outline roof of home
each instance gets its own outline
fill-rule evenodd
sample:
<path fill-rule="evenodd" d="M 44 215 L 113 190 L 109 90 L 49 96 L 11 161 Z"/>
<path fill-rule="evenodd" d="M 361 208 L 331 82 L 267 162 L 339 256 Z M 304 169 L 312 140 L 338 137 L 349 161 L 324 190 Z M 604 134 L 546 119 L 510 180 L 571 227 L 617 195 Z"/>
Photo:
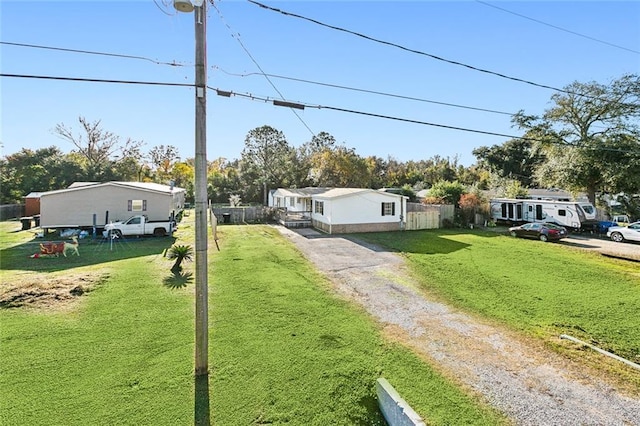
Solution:
<path fill-rule="evenodd" d="M 25 198 L 39 198 L 43 192 L 31 192 L 24 197 Z"/>
<path fill-rule="evenodd" d="M 319 198 L 336 198 L 364 192 L 374 192 L 396 197 L 400 196 L 400 195 L 377 190 L 364 188 L 334 188 L 312 187 L 305 187 L 307 188 L 291 189 L 278 188 L 276 192 L 281 196 L 298 197 L 310 197 L 315 196 Z"/>
<path fill-rule="evenodd" d="M 279 188 L 276 190 L 278 194 L 283 196 L 308 197 L 325 192 L 332 188 L 314 187 L 306 187 L 304 188 Z"/>
<path fill-rule="evenodd" d="M 371 189 L 357 188 L 331 188 L 321 193 L 317 194 L 319 197 L 326 198 L 336 198 L 363 192 L 380 192 Z"/>
<path fill-rule="evenodd" d="M 97 187 L 111 186 L 116 187 L 126 187 L 155 192 L 161 192 L 169 194 L 176 192 L 182 192 L 187 191 L 183 188 L 176 187 L 150 182 L 132 182 L 113 181 L 109 182 L 100 183 L 92 182 L 75 182 L 65 189 L 42 192 L 40 196 L 72 191 L 80 191 L 90 189 Z"/>

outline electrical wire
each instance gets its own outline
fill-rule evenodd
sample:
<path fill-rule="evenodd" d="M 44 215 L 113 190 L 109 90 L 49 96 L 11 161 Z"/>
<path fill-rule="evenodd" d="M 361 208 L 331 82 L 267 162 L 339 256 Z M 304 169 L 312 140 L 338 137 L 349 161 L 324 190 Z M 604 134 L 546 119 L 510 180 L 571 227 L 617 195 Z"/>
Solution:
<path fill-rule="evenodd" d="M 153 0 L 153 1 L 158 9 L 165 14 L 169 16 L 174 16 L 178 13 L 170 13 L 165 10 L 158 4 L 157 0 Z M 166 8 L 166 3 L 165 5 L 163 1 L 163 4 Z"/>
<path fill-rule="evenodd" d="M 501 73 L 477 67 L 460 62 L 448 59 L 435 55 L 387 41 L 379 39 L 360 33 L 340 27 L 324 23 L 315 19 L 310 18 L 266 5 L 253 0 L 247 0 L 248 2 L 270 11 L 279 13 L 283 15 L 305 20 L 324 27 L 349 34 L 377 43 L 397 48 L 402 50 L 431 58 L 440 61 L 454 65 L 506 79 L 526 84 L 537 87 L 573 95 L 584 97 L 597 99 L 597 97 L 574 92 L 548 85 L 542 84 L 516 77 L 509 76 Z"/>
<path fill-rule="evenodd" d="M 486 6 L 491 7 L 516 16 L 541 24 L 555 29 L 575 35 L 593 41 L 600 43 L 636 54 L 640 54 L 640 51 L 635 50 L 599 39 L 586 35 L 563 28 L 549 23 L 517 13 L 481 0 L 477 0 L 475 1 Z"/>
<path fill-rule="evenodd" d="M 301 109 L 308 108 L 332 110 L 336 111 L 403 122 L 424 125 L 485 135 L 505 137 L 512 139 L 517 139 L 538 142 L 549 142 L 548 140 L 512 135 L 488 131 L 467 128 L 392 116 L 355 110 L 338 107 L 323 105 L 317 105 L 301 103 L 296 103 L 284 101 L 285 104 L 290 104 L 295 105 Z M 195 84 L 124 80 L 99 79 L 33 75 L 0 73 L 0 77 L 55 80 L 100 83 L 132 84 L 141 85 L 169 86 L 186 87 L 195 87 Z M 261 97 L 250 94 L 243 94 L 214 88 L 206 85 L 207 89 L 213 90 L 226 97 L 230 97 L 231 95 L 243 97 L 254 101 L 273 102 L 275 106 L 277 101 L 267 97 Z M 608 148 L 594 148 L 593 149 L 616 152 L 631 153 L 640 155 L 640 151 L 633 151 Z M 570 147 L 587 148 L 585 147 L 563 141 L 554 143 Z"/>
<path fill-rule="evenodd" d="M 240 45 L 244 51 L 260 71 L 261 75 L 263 75 L 272 87 L 280 96 L 283 102 L 285 98 L 276 86 L 271 80 L 268 74 L 266 74 L 262 68 L 258 63 L 253 56 L 246 47 L 240 38 L 239 34 L 231 29 L 231 28 L 224 18 L 222 14 L 216 5 L 212 1 L 212 5 L 218 13 L 220 19 L 229 31 L 231 35 Z M 298 113 L 292 107 L 291 110 L 298 119 L 311 134 L 311 135 L 315 137 L 315 133 L 311 129 Z"/>
<path fill-rule="evenodd" d="M 0 44 L 21 47 L 33 48 L 50 50 L 77 53 L 96 55 L 102 56 L 115 57 L 130 59 L 135 59 L 147 61 L 160 65 L 166 65 L 178 67 L 187 66 L 192 66 L 174 62 L 165 62 L 156 60 L 141 56 L 119 54 L 103 52 L 92 51 L 73 49 L 56 47 L 12 42 L 0 41 Z"/>
<path fill-rule="evenodd" d="M 311 84 L 359 92 L 384 96 L 407 100 L 429 103 L 452 107 L 479 111 L 505 115 L 513 116 L 515 113 L 462 105 L 408 96 L 390 93 L 346 86 L 303 79 L 273 74 L 265 74 L 270 77 Z M 214 70 L 215 68 L 228 75 L 242 77 L 256 75 L 263 75 L 259 73 L 252 73 L 238 74 L 228 72 L 218 66 L 214 66 Z"/>
<path fill-rule="evenodd" d="M 86 78 L 64 77 L 54 76 L 32 75 L 18 74 L 0 73 L 0 77 L 26 78 L 31 79 L 40 79 L 51 80 L 70 81 L 104 83 L 130 84 L 143 85 L 167 86 L 190 87 L 195 87 L 195 84 L 185 83 L 177 83 L 157 82 L 145 81 L 123 80 L 102 79 Z"/>
<path fill-rule="evenodd" d="M 343 108 L 332 106 L 301 103 L 290 103 L 297 105 L 299 109 L 311 108 L 320 110 L 323 109 L 384 119 L 409 123 L 429 126 L 486 135 L 503 137 L 534 142 L 551 143 L 569 147 L 634 154 L 640 155 L 640 150 L 637 151 L 623 150 L 613 148 L 597 147 L 587 147 L 565 141 L 559 142 L 546 139 L 533 138 L 524 136 L 519 136 L 501 133 L 435 123 L 412 119 Z M 257 96 L 252 94 L 244 94 L 231 91 L 226 91 L 207 86 L 208 89 L 216 91 L 223 96 L 228 97 L 232 95 L 242 97 L 254 101 L 259 101 L 265 103 L 272 102 L 276 105 L 276 101 L 268 97 Z"/>

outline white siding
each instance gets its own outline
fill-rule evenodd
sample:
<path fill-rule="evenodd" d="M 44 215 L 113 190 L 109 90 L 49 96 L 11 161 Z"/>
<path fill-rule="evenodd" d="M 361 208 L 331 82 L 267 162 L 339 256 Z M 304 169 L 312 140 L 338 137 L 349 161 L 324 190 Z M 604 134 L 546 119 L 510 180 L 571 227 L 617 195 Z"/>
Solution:
<path fill-rule="evenodd" d="M 339 197 L 324 199 L 321 197 L 314 198 L 325 202 L 324 209 L 324 220 L 320 218 L 318 214 L 314 214 L 314 219 L 320 220 L 326 223 L 337 224 L 355 224 L 378 223 L 400 223 L 400 215 L 403 215 L 403 222 L 406 217 L 406 203 L 402 196 L 374 191 L 365 191 Z M 395 202 L 395 215 L 382 215 L 382 202 Z"/>

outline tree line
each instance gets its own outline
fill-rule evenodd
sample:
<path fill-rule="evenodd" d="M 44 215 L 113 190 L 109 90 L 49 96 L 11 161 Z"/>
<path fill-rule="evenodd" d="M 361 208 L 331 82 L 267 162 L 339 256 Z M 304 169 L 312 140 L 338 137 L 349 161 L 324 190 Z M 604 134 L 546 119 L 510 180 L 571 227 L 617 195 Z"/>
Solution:
<path fill-rule="evenodd" d="M 457 204 L 462 194 L 494 189 L 498 195 L 511 196 L 526 195 L 527 188 L 558 187 L 574 192 L 585 192 L 594 205 L 599 194 L 627 194 L 624 201 L 632 207 L 640 188 L 640 75 L 627 74 L 606 84 L 574 82 L 551 97 L 551 107 L 541 115 L 533 115 L 520 111 L 512 117 L 513 126 L 521 130 L 523 135 L 496 145 L 478 147 L 472 151 L 478 162 L 468 167 L 459 164 L 458 158 L 434 156 L 428 159 L 400 161 L 392 157 L 362 156 L 327 132 L 322 131 L 297 147 L 290 144 L 282 131 L 268 125 L 249 130 L 239 159 L 217 158 L 207 163 L 208 198 L 216 203 L 228 203 L 231 196 L 245 203 L 266 203 L 268 191 L 278 187 L 302 187 L 311 186 L 334 187 L 396 188 L 410 196 L 420 189 L 431 189 L 430 195 L 435 198 L 452 196 Z M 69 154 L 54 146 L 33 151 L 26 148 L 0 159 L 0 194 L 3 204 L 18 202 L 31 191 L 45 191 L 64 188 L 76 181 L 145 181 L 172 184 L 187 189 L 187 198 L 193 200 L 194 162 L 192 158 L 182 159 L 174 145 L 158 145 L 143 153 L 144 142 L 121 138 L 101 128 L 101 122 L 79 117 L 80 130 L 76 132 L 65 124 L 58 124 L 53 132 L 74 146 Z"/>

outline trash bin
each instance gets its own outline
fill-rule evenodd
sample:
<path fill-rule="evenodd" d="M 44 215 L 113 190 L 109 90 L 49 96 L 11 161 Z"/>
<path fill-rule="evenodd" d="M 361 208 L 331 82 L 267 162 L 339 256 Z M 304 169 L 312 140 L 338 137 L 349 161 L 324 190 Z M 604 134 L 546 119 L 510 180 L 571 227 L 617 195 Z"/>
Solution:
<path fill-rule="evenodd" d="M 34 219 L 34 223 L 35 227 L 39 227 L 40 225 L 40 215 L 34 215 L 33 218 Z"/>
<path fill-rule="evenodd" d="M 31 229 L 31 222 L 33 218 L 31 217 L 21 217 L 20 220 L 22 224 L 22 230 L 27 230 Z"/>
<path fill-rule="evenodd" d="M 229 213 L 223 213 L 223 223 L 230 223 L 231 221 L 231 214 Z"/>

